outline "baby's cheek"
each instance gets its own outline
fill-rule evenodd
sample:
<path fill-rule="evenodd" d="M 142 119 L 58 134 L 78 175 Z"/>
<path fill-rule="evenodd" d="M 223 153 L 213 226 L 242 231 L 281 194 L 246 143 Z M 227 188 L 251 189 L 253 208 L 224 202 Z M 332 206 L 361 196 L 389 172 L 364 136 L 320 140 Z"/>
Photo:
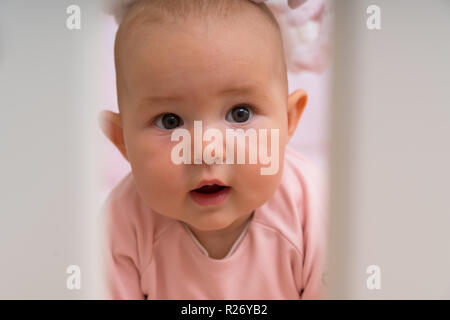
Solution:
<path fill-rule="evenodd" d="M 248 205 L 254 209 L 264 204 L 271 198 L 278 187 L 280 182 L 282 169 L 281 167 L 274 175 L 261 175 L 261 169 L 267 166 L 265 165 L 257 164 L 255 165 L 250 165 L 248 164 L 239 168 L 236 176 L 240 177 L 237 181 L 235 187 L 240 205 Z"/>
<path fill-rule="evenodd" d="M 181 204 L 185 195 L 183 192 L 183 183 L 186 179 L 183 178 L 179 168 L 170 168 L 171 165 L 164 161 L 152 159 L 146 162 L 143 170 L 137 173 L 136 184 L 141 191 L 140 194 L 150 208 L 165 216 L 172 216 L 181 210 Z"/>
<path fill-rule="evenodd" d="M 139 143 L 139 147 L 135 150 L 134 156 L 130 162 L 132 167 L 136 182 L 141 192 L 141 194 L 148 202 L 157 207 L 161 207 L 163 203 L 170 204 L 175 202 L 168 197 L 172 198 L 179 193 L 182 188 L 181 182 L 184 181 L 180 167 L 175 165 L 171 160 L 170 155 L 171 150 L 169 143 L 163 144 L 155 143 L 154 139 Z"/>

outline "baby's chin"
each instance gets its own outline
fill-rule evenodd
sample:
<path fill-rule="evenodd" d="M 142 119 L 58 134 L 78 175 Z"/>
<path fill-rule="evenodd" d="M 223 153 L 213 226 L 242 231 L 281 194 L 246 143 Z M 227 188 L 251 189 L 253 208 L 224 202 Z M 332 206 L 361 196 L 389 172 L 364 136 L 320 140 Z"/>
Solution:
<path fill-rule="evenodd" d="M 217 231 L 224 230 L 232 226 L 234 222 L 239 222 L 239 220 L 243 220 L 248 215 L 242 216 L 230 216 L 229 214 L 217 212 L 212 213 L 203 212 L 201 217 L 197 217 L 197 219 L 191 219 L 188 221 L 183 221 L 191 227 L 199 231 Z"/>

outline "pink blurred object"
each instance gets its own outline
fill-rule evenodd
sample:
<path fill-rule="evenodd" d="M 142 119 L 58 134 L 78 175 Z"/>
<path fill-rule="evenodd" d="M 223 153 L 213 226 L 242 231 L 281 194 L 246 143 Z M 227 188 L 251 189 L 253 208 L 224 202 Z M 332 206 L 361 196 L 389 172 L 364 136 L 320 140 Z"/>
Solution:
<path fill-rule="evenodd" d="M 330 45 L 329 43 L 331 27 L 331 4 L 329 0 L 315 0 L 299 1 L 300 5 L 295 10 L 283 0 L 269 0 L 266 4 L 274 14 L 279 22 L 283 37 L 285 47 L 286 61 L 288 70 L 293 73 L 298 73 L 302 71 L 309 71 L 319 73 L 325 70 L 328 65 L 330 50 Z"/>
<path fill-rule="evenodd" d="M 112 14 L 115 18 L 116 21 L 119 25 L 126 12 L 130 7 L 136 0 L 109 0 L 106 4 L 105 10 L 108 14 Z M 304 4 L 308 0 L 281 0 L 285 2 L 286 2 L 288 6 L 292 9 L 298 8 L 300 6 Z M 256 3 L 267 2 L 269 0 L 249 0 Z"/>

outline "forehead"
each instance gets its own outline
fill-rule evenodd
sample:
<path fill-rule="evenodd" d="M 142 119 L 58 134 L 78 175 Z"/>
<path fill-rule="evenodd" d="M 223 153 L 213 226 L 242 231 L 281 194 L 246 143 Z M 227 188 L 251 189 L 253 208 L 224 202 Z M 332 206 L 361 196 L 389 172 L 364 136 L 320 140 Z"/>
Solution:
<path fill-rule="evenodd" d="M 150 95 L 165 96 L 174 94 L 185 95 L 205 94 L 209 92 L 218 92 L 233 88 L 246 87 L 246 88 L 268 86 L 278 78 L 282 67 L 281 44 L 273 27 L 267 21 L 260 21 L 231 18 L 220 23 L 192 21 L 177 25 L 161 24 L 144 25 L 137 28 L 124 49 L 123 75 L 127 84 L 128 91 L 136 98 L 142 98 Z"/>

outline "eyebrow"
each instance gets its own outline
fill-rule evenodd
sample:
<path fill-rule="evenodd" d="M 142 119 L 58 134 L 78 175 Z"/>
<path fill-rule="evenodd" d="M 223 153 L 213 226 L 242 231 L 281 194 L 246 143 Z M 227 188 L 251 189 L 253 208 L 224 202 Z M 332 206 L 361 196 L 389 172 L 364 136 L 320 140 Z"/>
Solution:
<path fill-rule="evenodd" d="M 248 94 L 254 92 L 252 91 L 256 91 L 256 87 L 251 85 L 246 86 L 238 87 L 233 87 L 229 88 L 219 91 L 220 96 L 221 95 L 238 94 Z M 174 95 L 172 96 L 152 96 L 145 98 L 146 103 L 147 102 L 158 102 L 173 101 L 182 100 L 184 96 Z"/>
<path fill-rule="evenodd" d="M 252 85 L 247 85 L 249 86 L 236 87 L 228 88 L 219 92 L 221 95 L 234 93 L 236 94 L 240 93 L 243 94 L 247 93 L 251 93 L 254 91 L 256 91 L 256 87 Z"/>

